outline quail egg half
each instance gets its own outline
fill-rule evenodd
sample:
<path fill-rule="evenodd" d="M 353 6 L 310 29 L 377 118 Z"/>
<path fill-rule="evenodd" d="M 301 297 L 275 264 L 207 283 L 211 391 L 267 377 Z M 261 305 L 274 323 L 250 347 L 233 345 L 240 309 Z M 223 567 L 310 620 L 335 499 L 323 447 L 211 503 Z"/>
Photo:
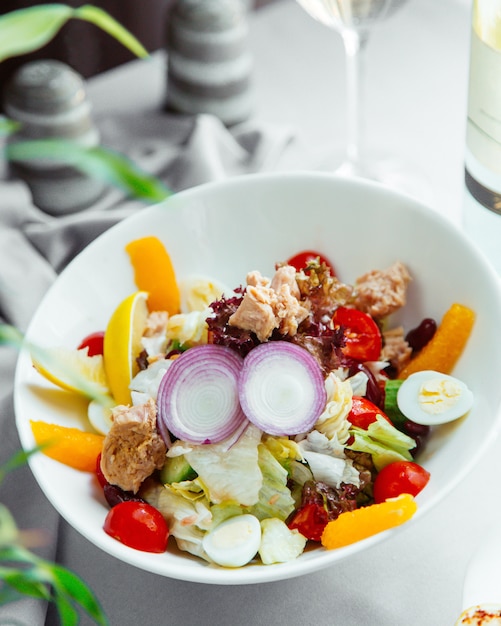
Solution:
<path fill-rule="evenodd" d="M 397 393 L 397 405 L 401 412 L 410 420 L 418 424 L 431 426 L 446 423 L 462 417 L 471 409 L 474 399 L 473 394 L 466 384 L 455 377 L 430 370 L 425 370 L 413 374 L 403 381 Z"/>

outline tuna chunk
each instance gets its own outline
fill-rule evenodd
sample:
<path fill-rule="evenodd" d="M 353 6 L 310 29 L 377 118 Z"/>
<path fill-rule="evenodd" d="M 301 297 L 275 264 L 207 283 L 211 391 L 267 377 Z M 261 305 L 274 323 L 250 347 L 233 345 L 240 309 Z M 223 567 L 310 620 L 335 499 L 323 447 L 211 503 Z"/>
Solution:
<path fill-rule="evenodd" d="M 259 287 L 268 287 L 270 283 L 268 278 L 262 276 L 260 272 L 255 270 L 248 273 L 246 277 L 246 282 L 248 286 Z"/>
<path fill-rule="evenodd" d="M 270 288 L 264 287 L 248 286 L 242 301 L 235 313 L 229 319 L 229 324 L 245 330 L 251 331 L 255 333 L 260 341 L 266 341 L 270 336 L 274 329 L 278 327 L 278 321 L 275 316 L 273 306 L 274 295 Z"/>
<path fill-rule="evenodd" d="M 381 356 L 381 360 L 387 361 L 395 368 L 399 370 L 407 364 L 412 354 L 412 350 L 411 348 L 405 339 L 403 327 L 398 327 L 382 333 L 384 341 Z"/>
<path fill-rule="evenodd" d="M 405 304 L 407 286 L 412 279 L 406 267 L 400 262 L 396 262 L 392 266 L 385 270 L 374 270 L 358 278 L 355 285 L 355 293 L 354 306 L 367 313 L 376 319 L 385 317 L 396 311 Z"/>
<path fill-rule="evenodd" d="M 236 311 L 229 319 L 229 324 L 255 333 L 260 341 L 267 341 L 275 329 L 279 329 L 280 333 L 284 335 L 295 335 L 299 324 L 306 318 L 309 312 L 298 299 L 299 289 L 295 279 L 295 269 L 285 266 L 278 269 L 272 281 L 265 279 L 257 272 L 253 272 L 247 276 L 247 288 L 241 303 Z"/>
<path fill-rule="evenodd" d="M 155 311 L 150 313 L 147 319 L 146 327 L 143 335 L 149 337 L 162 335 L 165 336 L 166 332 L 167 325 L 168 319 L 168 313 L 164 311 Z"/>
<path fill-rule="evenodd" d="M 289 289 L 290 294 L 295 298 L 299 300 L 300 292 L 296 279 L 296 269 L 292 266 L 286 265 L 278 268 L 275 273 L 271 282 L 271 288 L 279 293 L 285 284 Z"/>
<path fill-rule="evenodd" d="M 101 468 L 105 477 L 110 484 L 116 485 L 127 491 L 137 492 L 143 481 L 157 469 L 161 468 L 165 462 L 166 446 L 156 428 L 156 407 L 154 401 L 150 399 L 144 404 L 130 407 L 121 405 L 113 410 L 113 424 L 104 441 L 101 460 Z"/>

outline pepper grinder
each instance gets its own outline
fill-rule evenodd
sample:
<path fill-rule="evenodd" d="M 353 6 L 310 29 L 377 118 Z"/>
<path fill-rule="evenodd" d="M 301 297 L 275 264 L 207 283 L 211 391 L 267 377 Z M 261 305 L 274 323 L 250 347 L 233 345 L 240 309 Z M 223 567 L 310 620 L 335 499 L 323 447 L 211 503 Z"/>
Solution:
<path fill-rule="evenodd" d="M 20 124 L 20 130 L 9 139 L 13 142 L 47 139 L 60 139 L 78 143 L 82 147 L 89 148 L 99 145 L 99 134 L 91 118 L 91 107 L 86 97 L 84 81 L 80 74 L 64 63 L 54 60 L 42 60 L 26 63 L 17 70 L 6 87 L 4 98 L 4 108 L 6 115 Z M 105 183 L 83 173 L 62 161 L 47 159 L 30 159 L 25 161 L 12 163 L 11 172 L 26 182 L 30 190 L 34 204 L 43 211 L 54 216 L 77 212 L 89 207 L 104 193 Z"/>
<path fill-rule="evenodd" d="M 167 91 L 167 108 L 181 113 L 192 114 L 208 113 L 216 116 L 229 126 L 246 120 L 252 112 L 251 81 L 252 57 L 247 48 L 247 14 L 242 0 L 176 0 L 169 15 L 167 38 L 168 64 Z"/>

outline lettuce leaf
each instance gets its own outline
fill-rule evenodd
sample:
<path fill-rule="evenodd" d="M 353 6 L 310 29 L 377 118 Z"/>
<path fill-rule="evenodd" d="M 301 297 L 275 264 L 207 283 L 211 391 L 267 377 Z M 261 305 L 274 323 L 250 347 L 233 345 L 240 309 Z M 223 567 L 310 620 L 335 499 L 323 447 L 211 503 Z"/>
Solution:
<path fill-rule="evenodd" d="M 235 444 L 228 448 L 227 443 L 195 445 L 185 455 L 188 462 L 198 475 L 198 479 L 203 486 L 211 503 L 218 504 L 228 501 L 237 502 L 244 506 L 252 506 L 258 502 L 261 488 L 263 484 L 263 475 L 259 466 L 258 453 L 258 447 L 261 437 L 261 431 L 251 424 Z"/>
<path fill-rule="evenodd" d="M 142 492 L 141 496 L 160 511 L 166 520 L 169 528 L 169 532 L 175 539 L 179 549 L 204 559 L 210 561 L 203 548 L 202 543 L 203 538 L 212 523 L 212 516 L 207 499 L 203 497 L 193 501 L 169 486 L 155 485 Z"/>
<path fill-rule="evenodd" d="M 261 521 L 262 538 L 259 553 L 261 559 L 264 564 L 269 564 L 293 560 L 299 556 L 303 551 L 306 544 L 306 538 L 295 529 L 291 531 L 284 522 L 275 518 L 268 518 Z"/>
<path fill-rule="evenodd" d="M 398 430 L 384 418 L 378 415 L 375 422 L 372 423 L 367 430 L 356 427 L 351 428 L 350 431 L 354 438 L 353 444 L 345 446 L 354 451 L 366 452 L 371 454 L 375 466 L 378 471 L 393 461 L 406 460 L 412 460 L 412 456 L 409 451 L 414 448 L 416 444 L 415 440 Z"/>
<path fill-rule="evenodd" d="M 263 479 L 262 486 L 259 492 L 259 497 L 258 502 L 247 511 L 254 515 L 260 520 L 270 517 L 275 517 L 284 521 L 295 508 L 295 502 L 287 485 L 288 473 L 282 466 L 265 445 L 260 444 L 258 448 L 258 454 L 259 466 L 261 470 Z"/>

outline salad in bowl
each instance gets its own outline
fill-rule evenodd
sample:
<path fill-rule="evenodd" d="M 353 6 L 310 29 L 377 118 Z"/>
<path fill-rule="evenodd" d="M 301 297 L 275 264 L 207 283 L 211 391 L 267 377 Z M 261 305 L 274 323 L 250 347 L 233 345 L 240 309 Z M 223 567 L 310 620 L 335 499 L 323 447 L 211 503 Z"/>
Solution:
<path fill-rule="evenodd" d="M 463 445 L 482 405 L 485 434 L 497 422 L 497 394 L 482 395 L 483 383 L 471 372 L 470 361 L 491 321 L 479 281 L 468 281 L 454 264 L 445 289 L 436 285 L 437 248 L 425 259 L 410 243 L 419 228 L 447 247 L 452 259 L 476 263 L 494 301 L 499 298 L 497 282 L 461 234 L 425 207 L 376 186 L 323 176 L 257 176 L 193 189 L 120 224 L 90 245 L 62 274 L 32 322 L 19 363 L 16 390 L 16 412 L 23 446 L 42 445 L 42 453 L 31 458 L 32 470 L 56 508 L 89 539 L 118 558 L 157 573 L 188 580 L 233 584 L 277 579 L 317 570 L 385 538 L 416 519 L 458 481 L 487 443 L 465 450 Z M 383 231 L 375 251 L 362 255 L 355 251 L 371 242 L 371 224 L 389 219 L 399 236 Z"/>

